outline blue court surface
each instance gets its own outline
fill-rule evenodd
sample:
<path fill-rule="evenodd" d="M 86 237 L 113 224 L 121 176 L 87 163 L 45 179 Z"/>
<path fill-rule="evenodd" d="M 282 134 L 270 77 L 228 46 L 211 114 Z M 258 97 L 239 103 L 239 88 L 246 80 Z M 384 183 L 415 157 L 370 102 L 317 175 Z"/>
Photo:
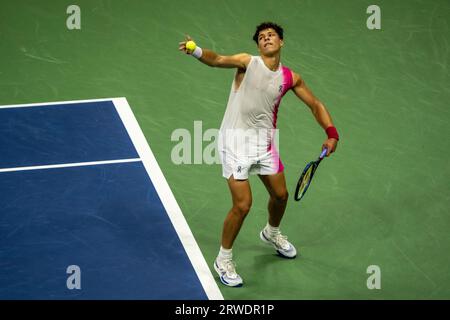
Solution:
<path fill-rule="evenodd" d="M 185 220 L 125 98 L 68 102 L 33 105 L 0 106 L 0 203 L 0 299 L 223 299 Z"/>

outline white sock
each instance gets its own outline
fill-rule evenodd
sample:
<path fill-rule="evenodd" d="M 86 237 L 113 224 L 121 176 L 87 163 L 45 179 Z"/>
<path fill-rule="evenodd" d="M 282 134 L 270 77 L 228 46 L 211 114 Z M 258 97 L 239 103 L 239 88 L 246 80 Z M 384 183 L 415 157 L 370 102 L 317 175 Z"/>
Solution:
<path fill-rule="evenodd" d="M 232 249 L 226 249 L 221 246 L 220 249 L 218 256 L 218 259 L 221 260 L 231 260 L 232 258 Z"/>
<path fill-rule="evenodd" d="M 275 227 L 271 226 L 268 222 L 265 228 L 267 232 L 271 237 L 275 235 L 280 232 L 280 228 L 279 227 Z"/>

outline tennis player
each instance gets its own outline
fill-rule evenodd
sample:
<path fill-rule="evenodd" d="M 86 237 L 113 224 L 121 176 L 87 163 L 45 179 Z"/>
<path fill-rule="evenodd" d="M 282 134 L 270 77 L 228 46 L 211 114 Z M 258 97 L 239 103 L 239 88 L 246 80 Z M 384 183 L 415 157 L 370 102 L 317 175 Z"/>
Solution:
<path fill-rule="evenodd" d="M 186 42 L 193 39 L 187 37 L 185 41 L 179 43 L 180 50 L 195 57 L 201 62 L 211 67 L 236 68 L 236 73 L 232 84 L 227 106 L 220 130 L 218 145 L 221 158 L 223 175 L 227 180 L 232 199 L 232 206 L 224 221 L 220 250 L 214 262 L 214 267 L 224 285 L 233 287 L 242 286 L 243 280 L 237 272 L 232 256 L 232 247 L 245 218 L 249 212 L 252 204 L 252 195 L 248 178 L 250 174 L 257 174 L 265 186 L 269 194 L 268 209 L 268 222 L 260 233 L 260 239 L 265 243 L 273 246 L 279 255 L 286 258 L 296 258 L 297 250 L 280 231 L 280 224 L 287 204 L 288 194 L 283 167 L 276 148 L 274 134 L 277 124 L 277 115 L 281 100 L 285 93 L 291 90 L 309 107 L 318 123 L 325 131 L 327 136 L 321 148 L 328 148 L 327 157 L 336 150 L 339 137 L 330 115 L 323 103 L 316 98 L 298 73 L 292 71 L 280 63 L 281 50 L 284 44 L 282 27 L 272 22 L 266 22 L 257 26 L 253 39 L 257 45 L 259 56 L 242 53 L 229 56 L 220 55 L 208 49 L 197 46 L 193 52 L 186 49 Z"/>

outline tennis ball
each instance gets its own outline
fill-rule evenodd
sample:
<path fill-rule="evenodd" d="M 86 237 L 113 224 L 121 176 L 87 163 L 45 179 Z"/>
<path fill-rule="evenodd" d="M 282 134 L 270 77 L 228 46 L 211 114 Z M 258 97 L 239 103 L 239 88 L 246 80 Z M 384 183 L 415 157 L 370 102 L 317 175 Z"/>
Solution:
<path fill-rule="evenodd" d="M 195 42 L 191 40 L 187 42 L 186 43 L 186 50 L 190 53 L 191 53 L 195 50 L 196 46 Z"/>

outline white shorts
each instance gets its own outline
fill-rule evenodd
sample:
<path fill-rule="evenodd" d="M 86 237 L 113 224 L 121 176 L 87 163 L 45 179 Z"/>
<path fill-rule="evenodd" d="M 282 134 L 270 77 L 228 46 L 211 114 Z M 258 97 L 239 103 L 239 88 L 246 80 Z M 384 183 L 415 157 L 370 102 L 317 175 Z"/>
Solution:
<path fill-rule="evenodd" d="M 239 180 L 248 180 L 249 174 L 266 175 L 272 175 L 283 171 L 284 167 L 276 150 L 270 150 L 260 156 L 238 156 L 226 151 L 220 151 L 222 167 L 222 173 L 224 178 L 228 179 L 233 175 L 234 179 Z"/>

